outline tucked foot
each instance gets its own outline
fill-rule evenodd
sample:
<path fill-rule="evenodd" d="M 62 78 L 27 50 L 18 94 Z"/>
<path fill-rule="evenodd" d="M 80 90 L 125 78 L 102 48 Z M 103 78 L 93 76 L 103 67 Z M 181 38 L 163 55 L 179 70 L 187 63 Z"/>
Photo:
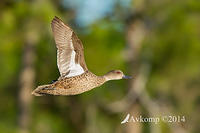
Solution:
<path fill-rule="evenodd" d="M 51 84 L 57 81 L 58 80 L 53 80 L 52 79 Z"/>

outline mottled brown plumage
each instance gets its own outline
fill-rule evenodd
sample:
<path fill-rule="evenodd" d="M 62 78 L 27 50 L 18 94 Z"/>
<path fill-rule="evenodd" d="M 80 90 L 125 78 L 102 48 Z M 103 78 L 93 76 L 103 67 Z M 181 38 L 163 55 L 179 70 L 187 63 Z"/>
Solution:
<path fill-rule="evenodd" d="M 60 74 L 60 76 L 57 81 L 51 84 L 39 86 L 31 93 L 36 96 L 51 95 L 74 95 L 83 93 L 101 85 L 107 81 L 112 80 L 116 80 L 124 78 L 129 78 L 123 74 L 124 73 L 119 70 L 114 70 L 109 72 L 103 76 L 97 76 L 88 70 L 84 58 L 84 51 L 82 43 L 80 40 L 70 27 L 66 25 L 62 22 L 62 20 L 57 17 L 54 17 L 51 24 L 52 29 L 57 49 L 57 63 Z"/>
<path fill-rule="evenodd" d="M 97 76 L 92 73 L 88 71 L 84 73 L 84 74 L 76 76 L 72 78 L 65 78 L 55 82 L 54 83 L 49 85 L 39 86 L 33 93 L 38 96 L 50 94 L 48 95 L 74 95 L 78 94 L 91 90 L 91 89 L 99 86 L 103 84 L 106 80 L 103 76 Z"/>

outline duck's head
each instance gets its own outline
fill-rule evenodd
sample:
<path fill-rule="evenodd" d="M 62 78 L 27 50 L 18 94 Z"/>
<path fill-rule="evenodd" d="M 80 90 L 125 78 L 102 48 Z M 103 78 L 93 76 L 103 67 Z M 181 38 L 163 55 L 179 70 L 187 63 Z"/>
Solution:
<path fill-rule="evenodd" d="M 104 75 L 104 76 L 107 81 L 110 80 L 114 80 L 125 79 L 129 79 L 132 77 L 124 75 L 122 71 L 120 70 L 113 70 Z"/>

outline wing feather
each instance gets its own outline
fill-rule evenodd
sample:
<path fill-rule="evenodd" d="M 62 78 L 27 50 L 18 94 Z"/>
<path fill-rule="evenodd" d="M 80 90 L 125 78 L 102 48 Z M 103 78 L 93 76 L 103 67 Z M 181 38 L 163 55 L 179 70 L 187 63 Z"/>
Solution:
<path fill-rule="evenodd" d="M 55 18 L 53 19 L 51 25 L 54 37 L 56 43 L 57 51 L 57 64 L 61 77 L 70 77 L 79 75 L 83 73 L 88 70 L 84 59 L 84 51 L 82 43 L 80 40 L 70 27 L 64 24 L 62 20 L 57 17 L 53 17 Z"/>

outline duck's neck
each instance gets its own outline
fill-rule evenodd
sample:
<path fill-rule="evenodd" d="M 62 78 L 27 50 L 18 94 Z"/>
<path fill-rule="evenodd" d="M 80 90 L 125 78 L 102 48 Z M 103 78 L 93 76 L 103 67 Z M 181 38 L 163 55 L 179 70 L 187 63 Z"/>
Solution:
<path fill-rule="evenodd" d="M 113 76 L 108 73 L 106 73 L 106 74 L 102 76 L 105 80 L 105 81 L 116 80 Z"/>
<path fill-rule="evenodd" d="M 102 75 L 104 76 L 100 76 L 106 81 L 104 82 L 111 80 L 107 75 Z"/>

